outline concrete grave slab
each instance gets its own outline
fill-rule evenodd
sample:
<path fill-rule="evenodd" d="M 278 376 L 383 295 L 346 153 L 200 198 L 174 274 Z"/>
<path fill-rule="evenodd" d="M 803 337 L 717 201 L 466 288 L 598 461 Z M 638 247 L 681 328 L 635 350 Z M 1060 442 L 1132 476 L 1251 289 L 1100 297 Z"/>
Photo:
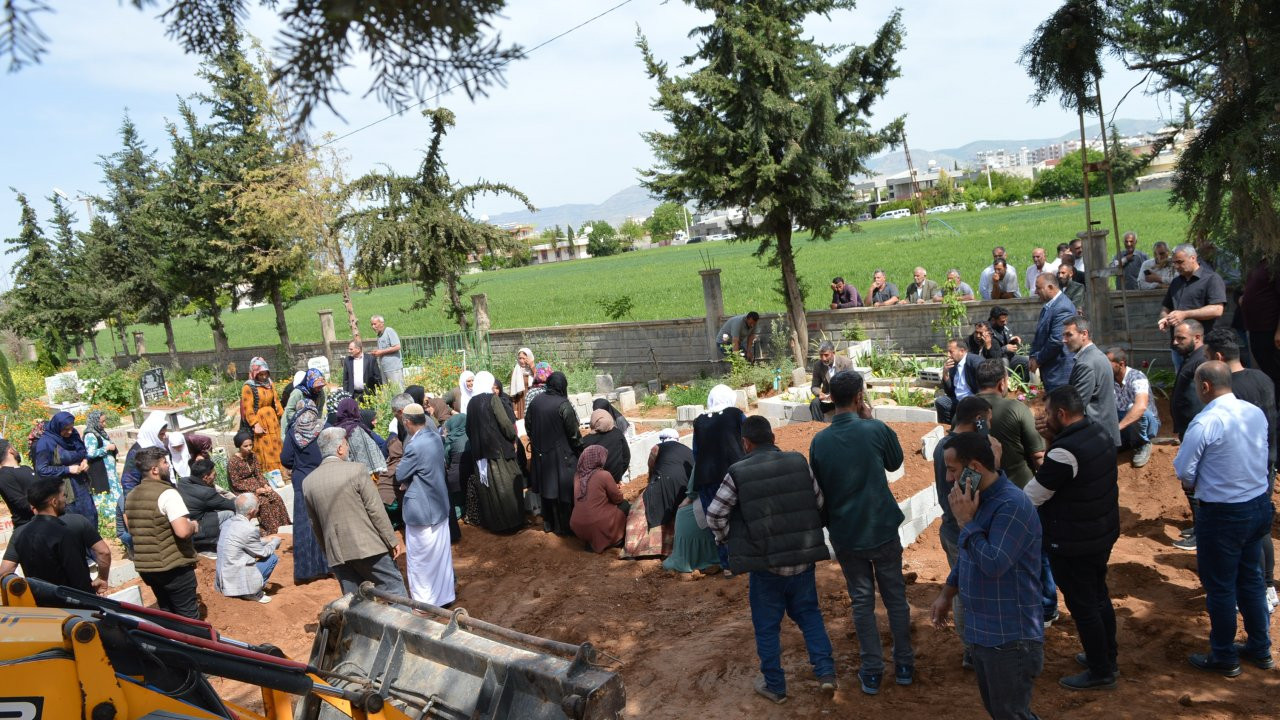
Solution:
<path fill-rule="evenodd" d="M 884 422 L 937 422 L 937 413 L 931 408 L 920 408 L 904 406 L 873 406 L 873 416 Z"/>
<path fill-rule="evenodd" d="M 617 402 L 619 412 L 626 412 L 635 409 L 637 405 L 637 399 L 634 390 L 629 386 L 623 386 L 616 389 L 618 397 Z"/>
<path fill-rule="evenodd" d="M 940 424 L 921 438 L 922 446 L 922 454 L 925 459 L 930 461 L 934 461 L 934 453 L 938 444 L 946 435 L 946 431 Z"/>
<path fill-rule="evenodd" d="M 804 386 L 808 388 L 809 376 L 805 368 L 796 368 L 792 370 L 791 379 L 791 386 Z"/>
<path fill-rule="evenodd" d="M 598 374 L 595 376 L 596 384 L 596 389 L 598 393 L 608 393 L 613 391 L 615 387 L 612 375 L 607 373 L 605 374 Z"/>

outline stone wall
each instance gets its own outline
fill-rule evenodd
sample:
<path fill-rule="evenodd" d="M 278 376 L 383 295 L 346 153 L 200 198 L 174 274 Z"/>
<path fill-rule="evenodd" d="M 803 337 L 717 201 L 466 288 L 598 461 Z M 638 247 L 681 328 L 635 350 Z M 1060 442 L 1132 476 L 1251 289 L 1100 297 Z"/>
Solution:
<path fill-rule="evenodd" d="M 611 373 L 618 385 L 640 383 L 657 377 L 666 382 L 677 382 L 725 371 L 708 339 L 706 317 L 667 320 L 558 326 L 490 331 L 491 356 L 500 363 L 509 363 L 519 348 L 526 345 L 564 360 L 588 359 L 603 372 Z M 906 353 L 929 354 L 935 345 L 944 345 L 946 338 L 931 327 L 941 308 L 935 304 L 840 310 L 817 310 L 807 313 L 811 344 L 825 338 L 842 343 L 845 330 L 858 325 L 866 337 L 881 345 Z M 1118 344 L 1132 348 L 1137 358 L 1167 360 L 1168 338 L 1154 327 L 1164 293 L 1157 291 L 1128 293 L 1127 304 L 1118 291 L 1109 292 L 1113 312 L 1108 321 L 1114 329 L 1100 337 L 1100 345 Z M 971 332 L 973 323 L 987 318 L 992 306 L 1000 304 L 1010 312 L 1010 326 L 1030 344 L 1042 303 L 1033 299 L 967 303 L 970 322 L 963 333 Z M 275 365 L 276 345 L 233 349 L 227 357 L 208 351 L 178 353 L 179 361 L 184 368 L 211 366 L 221 369 L 233 362 L 241 375 L 252 357 L 260 355 Z M 768 359 L 775 345 L 771 331 L 786 333 L 785 320 L 778 314 L 764 314 L 760 325 L 762 354 Z M 295 368 L 304 367 L 307 358 L 324 354 L 324 344 L 295 344 Z M 345 353 L 345 342 L 333 343 L 331 363 L 336 372 Z M 168 366 L 169 354 L 162 352 L 144 355 L 154 365 Z M 116 357 L 117 364 L 123 366 L 132 360 Z M 1126 306 L 1129 334 L 1125 333 Z"/>

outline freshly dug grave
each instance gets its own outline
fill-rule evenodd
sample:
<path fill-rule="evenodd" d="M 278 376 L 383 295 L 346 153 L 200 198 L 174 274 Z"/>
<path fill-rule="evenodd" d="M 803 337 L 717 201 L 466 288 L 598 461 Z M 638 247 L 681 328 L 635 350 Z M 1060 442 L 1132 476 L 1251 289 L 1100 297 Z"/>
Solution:
<path fill-rule="evenodd" d="M 626 663 L 619 669 L 626 683 L 629 718 L 874 716 L 917 718 L 944 714 L 956 720 L 985 717 L 972 673 L 960 668 L 961 643 L 952 631 L 932 628 L 927 612 L 948 572 L 935 524 L 904 552 L 905 570 L 917 576 L 909 587 L 917 681 L 909 688 L 887 683 L 875 698 L 857 690 L 857 647 L 844 580 L 836 562 L 820 563 L 817 575 L 820 601 L 836 653 L 841 689 L 831 702 L 819 696 L 797 628 L 785 620 L 782 635 L 789 700 L 776 707 L 750 692 L 757 668 L 745 577 L 706 576 L 693 579 L 666 573 L 657 560 L 627 561 L 583 551 L 581 542 L 531 529 L 504 538 L 468 526 L 453 553 L 459 584 L 459 604 L 475 616 L 525 632 L 573 643 L 588 641 Z M 1264 672 L 1247 665 L 1242 676 L 1230 680 L 1202 673 L 1187 665 L 1186 654 L 1207 650 L 1208 620 L 1193 555 L 1170 546 L 1190 514 L 1170 466 L 1177 448 L 1160 446 L 1145 469 L 1132 469 L 1122 454 L 1120 475 L 1122 535 L 1111 556 L 1110 585 L 1118 616 L 1121 676 L 1117 690 L 1080 693 L 1060 688 L 1058 677 L 1079 671 L 1072 657 L 1081 648 L 1063 603 L 1063 619 L 1046 631 L 1045 670 L 1037 684 L 1033 708 L 1044 718 L 1275 718 L 1280 689 L 1280 672 Z M 337 582 L 327 579 L 296 588 L 291 582 L 292 556 L 286 543 L 272 603 L 265 605 L 220 597 L 213 588 L 213 561 L 200 561 L 200 587 L 213 625 L 232 637 L 278 644 L 292 657 L 308 656 L 319 610 L 339 594 Z M 919 439 L 932 424 L 895 425 L 907 456 L 906 474 L 892 489 L 899 498 L 932 482 L 931 468 L 919 454 Z M 804 451 L 821 426 L 805 423 L 778 430 L 780 446 Z M 254 690 L 232 683 L 218 684 L 229 699 L 257 703 Z M 626 496 L 635 496 L 645 484 L 642 478 L 624 487 Z M 880 628 L 888 653 L 887 623 L 880 612 Z"/>

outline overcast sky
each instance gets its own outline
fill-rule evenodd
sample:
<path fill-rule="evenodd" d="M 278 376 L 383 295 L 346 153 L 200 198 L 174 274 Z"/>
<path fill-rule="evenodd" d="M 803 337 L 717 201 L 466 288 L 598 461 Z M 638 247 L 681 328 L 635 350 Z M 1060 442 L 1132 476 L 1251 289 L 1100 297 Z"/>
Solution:
<path fill-rule="evenodd" d="M 639 133 L 664 126 L 661 116 L 649 108 L 654 92 L 634 43 L 637 26 L 647 35 L 656 53 L 674 66 L 696 47 L 686 34 L 703 19 L 683 2 L 635 0 L 512 65 L 506 74 L 507 85 L 472 103 L 461 93 L 436 101 L 457 113 L 458 125 L 446 140 L 445 155 L 452 176 L 461 183 L 482 179 L 507 182 L 526 192 L 536 206 L 598 202 L 636 182 L 636 168 L 649 166 L 652 157 Z M 53 3 L 58 12 L 39 16 L 41 27 L 50 38 L 44 63 L 0 76 L 0 95 L 5 99 L 0 131 L 5 140 L 0 159 L 0 237 L 16 236 L 19 217 L 9 186 L 31 195 L 43 223 L 51 212 L 45 198 L 57 187 L 73 196 L 101 192 L 98 157 L 116 151 L 122 114 L 127 109 L 148 144 L 168 156 L 164 122 L 176 117 L 177 98 L 204 89 L 195 72 L 199 63 L 166 37 L 154 9 L 141 13 L 128 4 L 95 0 L 61 0 Z M 875 110 L 881 120 L 905 113 L 910 144 L 923 150 L 953 147 L 978 139 L 1052 137 L 1075 129 L 1077 119 L 1051 102 L 1035 108 L 1027 100 L 1032 86 L 1017 61 L 1023 43 L 1059 3 L 1043 0 L 987 0 L 983 2 L 863 0 L 857 10 L 810 23 L 809 30 L 824 42 L 865 42 L 897 4 L 905 5 L 906 47 L 900 58 L 903 74 Z M 415 110 L 341 140 L 354 175 L 385 164 L 400 172 L 414 171 L 427 141 L 427 124 Z M 614 6 L 620 0 L 509 0 L 506 16 L 495 23 L 505 39 L 530 48 Z M 374 96 L 362 97 L 371 76 L 365 67 L 355 67 L 342 77 L 349 94 L 336 102 L 341 119 L 323 109 L 313 117 L 312 134 L 345 134 L 391 113 Z M 1141 88 L 1130 95 L 1116 116 L 1128 118 L 1170 118 L 1168 103 L 1141 94 Z M 1110 109 L 1141 78 L 1109 60 L 1102 91 Z M 249 26 L 270 48 L 278 25 L 270 13 L 255 11 Z M 476 207 L 483 214 L 517 209 L 509 200 L 488 200 Z M 0 283 L 7 287 L 14 255 L 0 259 Z M 86 227 L 84 203 L 76 204 L 82 227 Z"/>

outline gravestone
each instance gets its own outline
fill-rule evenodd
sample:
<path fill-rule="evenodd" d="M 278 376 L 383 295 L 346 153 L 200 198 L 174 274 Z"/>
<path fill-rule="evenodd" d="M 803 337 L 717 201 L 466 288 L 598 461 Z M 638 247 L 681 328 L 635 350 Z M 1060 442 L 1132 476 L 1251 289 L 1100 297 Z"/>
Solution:
<path fill-rule="evenodd" d="M 324 356 L 310 357 L 307 362 L 307 369 L 319 369 L 324 375 L 327 381 L 330 376 L 331 370 L 329 358 Z"/>
<path fill-rule="evenodd" d="M 799 367 L 792 370 L 791 385 L 794 387 L 808 386 L 808 374 L 805 368 Z"/>
<path fill-rule="evenodd" d="M 165 378 L 163 368 L 158 367 L 149 369 L 143 372 L 139 381 L 139 387 L 143 405 L 147 406 L 168 400 L 169 392 Z"/>
<path fill-rule="evenodd" d="M 635 391 L 629 386 L 622 386 L 617 389 L 618 401 L 618 410 L 624 413 L 635 409 L 637 405 L 637 401 Z"/>
<path fill-rule="evenodd" d="M 614 380 L 611 374 L 598 374 L 595 376 L 596 384 L 596 392 L 600 394 L 608 394 L 615 390 Z"/>
<path fill-rule="evenodd" d="M 68 371 L 45 377 L 46 396 L 52 404 L 55 400 L 55 396 L 60 392 L 70 389 L 80 394 L 84 393 L 84 383 L 79 379 L 76 371 Z"/>

